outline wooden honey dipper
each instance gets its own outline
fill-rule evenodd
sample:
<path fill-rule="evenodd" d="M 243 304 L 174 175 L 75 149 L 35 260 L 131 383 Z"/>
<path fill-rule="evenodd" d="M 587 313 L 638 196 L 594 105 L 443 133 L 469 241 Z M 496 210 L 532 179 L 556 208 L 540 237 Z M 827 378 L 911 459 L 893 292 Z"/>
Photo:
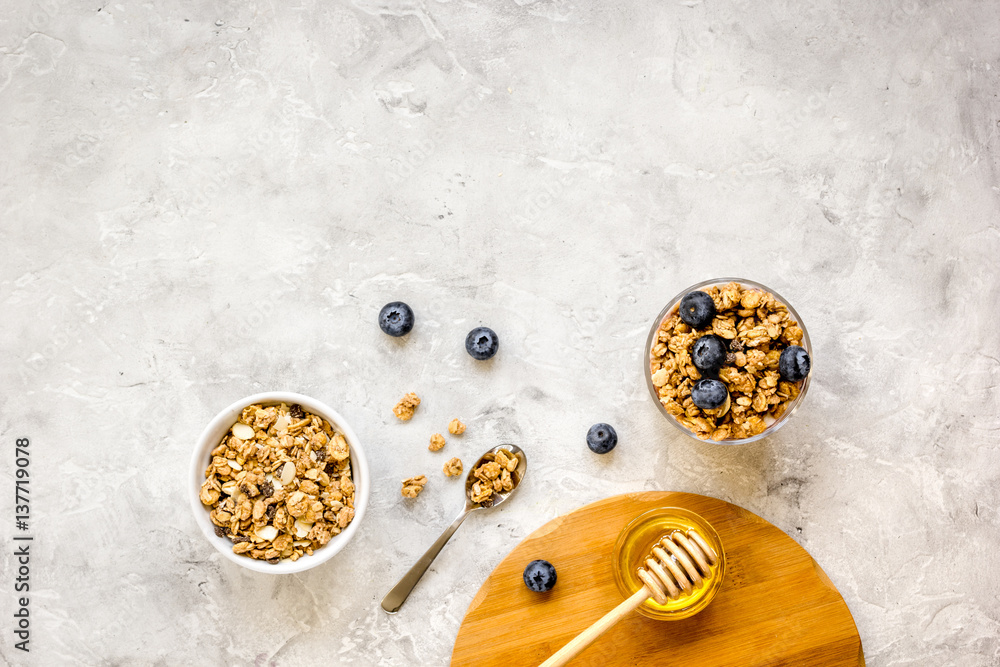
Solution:
<path fill-rule="evenodd" d="M 711 567 L 718 562 L 719 556 L 703 537 L 691 528 L 685 533 L 679 530 L 663 537 L 654 545 L 644 563 L 645 567 L 639 567 L 637 573 L 644 586 L 568 643 L 543 663 L 539 667 L 559 667 L 566 664 L 632 611 L 651 598 L 661 605 L 688 596 L 698 587 L 706 584 L 714 576 Z"/>

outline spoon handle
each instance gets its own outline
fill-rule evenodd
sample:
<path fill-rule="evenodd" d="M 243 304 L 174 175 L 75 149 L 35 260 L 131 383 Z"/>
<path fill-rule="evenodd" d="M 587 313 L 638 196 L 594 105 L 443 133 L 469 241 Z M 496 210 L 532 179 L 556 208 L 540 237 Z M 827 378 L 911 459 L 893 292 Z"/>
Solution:
<path fill-rule="evenodd" d="M 381 603 L 383 610 L 391 614 L 395 613 L 400 609 L 412 590 L 441 550 L 469 514 L 472 509 L 466 508 L 432 545 L 391 590 L 386 594 Z"/>

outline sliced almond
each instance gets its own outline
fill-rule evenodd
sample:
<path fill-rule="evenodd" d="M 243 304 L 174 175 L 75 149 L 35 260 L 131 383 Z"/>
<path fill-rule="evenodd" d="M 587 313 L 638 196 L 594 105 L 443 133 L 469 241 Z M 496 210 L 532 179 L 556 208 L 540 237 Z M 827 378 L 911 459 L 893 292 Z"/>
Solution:
<path fill-rule="evenodd" d="M 294 546 L 299 547 L 308 546 L 312 543 L 308 540 L 295 540 L 293 543 Z"/>
<path fill-rule="evenodd" d="M 296 531 L 296 537 L 302 538 L 306 537 L 309 533 L 312 527 L 313 523 L 304 522 L 300 520 L 296 520 L 294 524 Z"/>
<path fill-rule="evenodd" d="M 279 480 L 284 486 L 291 483 L 294 478 L 296 471 L 295 465 L 291 462 L 286 462 L 282 468 Z"/>
<path fill-rule="evenodd" d="M 286 415 L 280 415 L 275 422 L 275 428 L 277 432 L 287 431 L 288 427 L 290 423 L 290 418 Z"/>
<path fill-rule="evenodd" d="M 234 436 L 242 440 L 252 440 L 255 436 L 255 431 L 251 426 L 238 422 L 232 426 L 232 432 Z"/>
<path fill-rule="evenodd" d="M 238 471 L 242 471 L 242 467 L 237 461 L 233 460 L 227 460 L 227 464 L 233 469 Z"/>
<path fill-rule="evenodd" d="M 265 480 L 271 483 L 274 490 L 280 490 L 284 487 L 277 478 L 275 478 L 273 474 L 269 473 L 265 475 Z"/>
<path fill-rule="evenodd" d="M 271 525 L 267 525 L 263 527 L 256 529 L 255 532 L 257 536 L 266 541 L 273 541 L 278 535 L 278 529 Z"/>
<path fill-rule="evenodd" d="M 238 490 L 238 484 L 234 481 L 229 481 L 222 485 L 222 491 L 228 495 L 232 496 L 236 494 Z"/>

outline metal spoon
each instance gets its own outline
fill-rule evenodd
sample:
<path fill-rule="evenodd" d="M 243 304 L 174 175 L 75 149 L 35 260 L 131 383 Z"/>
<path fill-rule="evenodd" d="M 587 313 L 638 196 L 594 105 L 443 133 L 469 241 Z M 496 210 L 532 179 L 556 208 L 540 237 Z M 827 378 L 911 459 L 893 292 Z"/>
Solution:
<path fill-rule="evenodd" d="M 396 613 L 401 607 L 414 587 L 443 547 L 469 514 L 473 511 L 497 506 L 506 501 L 524 478 L 528 466 L 524 451 L 515 445 L 506 444 L 495 447 L 483 454 L 469 470 L 465 483 L 466 501 L 464 509 L 451 525 L 388 593 L 381 602 L 381 606 L 388 614 Z M 502 448 L 518 458 L 517 468 L 511 473 L 512 485 L 511 491 L 495 492 L 487 503 L 476 503 L 472 501 L 472 487 L 476 480 L 473 473 L 481 465 L 492 459 L 492 455 Z"/>

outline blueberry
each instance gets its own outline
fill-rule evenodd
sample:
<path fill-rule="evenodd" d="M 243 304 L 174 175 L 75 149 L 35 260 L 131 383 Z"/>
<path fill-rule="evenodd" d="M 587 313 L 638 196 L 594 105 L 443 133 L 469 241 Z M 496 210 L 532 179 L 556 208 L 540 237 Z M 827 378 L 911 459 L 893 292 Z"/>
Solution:
<path fill-rule="evenodd" d="M 499 340 L 497 335 L 492 329 L 485 327 L 479 327 L 474 329 L 468 334 L 465 344 L 467 352 L 474 358 L 478 360 L 485 360 L 494 356 L 497 352 L 499 344 Z"/>
<path fill-rule="evenodd" d="M 802 380 L 809 374 L 811 367 L 811 363 L 809 355 L 802 347 L 793 345 L 788 347 L 782 351 L 779 360 L 779 374 L 784 380 L 795 382 Z"/>
<path fill-rule="evenodd" d="M 379 325 L 382 331 L 391 336 L 397 337 L 404 336 L 412 330 L 414 323 L 414 315 L 412 310 L 406 303 L 396 301 L 386 304 L 381 310 L 379 316 Z"/>
<path fill-rule="evenodd" d="M 693 345 L 691 356 L 695 367 L 704 374 L 718 371 L 726 361 L 727 355 L 727 345 L 720 336 L 710 334 L 698 338 Z"/>
<path fill-rule="evenodd" d="M 617 445 L 618 437 L 614 428 L 608 424 L 604 423 L 598 423 L 589 428 L 586 438 L 588 446 L 594 453 L 603 454 L 610 452 Z"/>
<path fill-rule="evenodd" d="M 714 379 L 701 379 L 691 388 L 691 396 L 694 403 L 697 407 L 706 410 L 716 409 L 724 405 L 728 397 L 728 391 L 725 385 L 721 381 Z"/>
<path fill-rule="evenodd" d="M 716 313 L 714 301 L 708 294 L 702 291 L 692 291 L 685 295 L 681 300 L 679 307 L 679 316 L 687 324 L 696 329 L 706 328 L 710 325 Z"/>
<path fill-rule="evenodd" d="M 523 573 L 523 579 L 527 587 L 531 590 L 537 592 L 548 592 L 555 586 L 557 579 L 556 571 L 553 565 L 545 560 L 534 560 L 528 564 Z"/>

